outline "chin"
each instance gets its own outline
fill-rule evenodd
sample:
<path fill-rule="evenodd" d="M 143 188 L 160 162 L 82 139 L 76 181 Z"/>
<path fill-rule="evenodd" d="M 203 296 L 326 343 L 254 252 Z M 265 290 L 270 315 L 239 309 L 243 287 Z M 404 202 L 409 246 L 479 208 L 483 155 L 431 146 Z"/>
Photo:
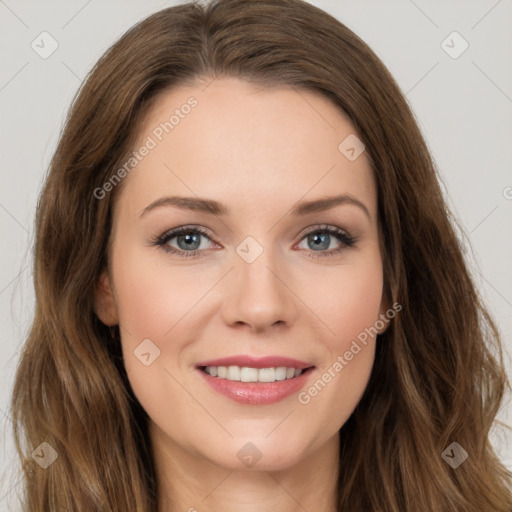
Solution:
<path fill-rule="evenodd" d="M 288 436 L 286 440 L 277 436 L 272 440 L 272 433 L 266 440 L 264 436 L 256 436 L 230 439 L 227 443 L 208 453 L 201 452 L 215 465 L 231 471 L 280 471 L 293 467 L 306 457 L 307 445 L 305 441 L 294 442 Z"/>

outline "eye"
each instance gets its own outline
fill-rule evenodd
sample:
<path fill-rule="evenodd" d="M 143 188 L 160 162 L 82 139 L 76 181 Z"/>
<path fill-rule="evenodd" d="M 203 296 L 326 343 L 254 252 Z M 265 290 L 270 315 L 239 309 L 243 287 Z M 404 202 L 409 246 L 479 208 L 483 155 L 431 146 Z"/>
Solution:
<path fill-rule="evenodd" d="M 183 226 L 167 232 L 153 240 L 150 245 L 155 246 L 159 246 L 166 252 L 175 254 L 181 257 L 198 257 L 202 255 L 208 247 L 201 248 L 201 237 L 204 237 L 213 242 L 209 234 L 205 230 L 198 226 Z M 334 256 L 342 251 L 355 245 L 356 239 L 345 231 L 335 226 L 318 226 L 313 230 L 306 233 L 300 240 L 305 240 L 314 250 L 306 249 L 312 257 Z M 322 250 L 329 247 L 333 237 L 341 243 L 338 247 L 329 251 Z M 170 242 L 175 238 L 177 247 L 173 246 Z"/>
<path fill-rule="evenodd" d="M 306 238 L 306 242 L 316 249 L 308 251 L 311 257 L 317 257 L 333 256 L 348 248 L 355 246 L 356 242 L 356 238 L 352 236 L 345 231 L 335 226 L 320 226 L 312 231 L 310 231 L 304 235 L 303 239 Z M 329 251 L 323 251 L 322 249 L 328 248 L 333 237 L 339 241 L 340 245 L 336 248 Z"/>
<path fill-rule="evenodd" d="M 153 241 L 151 245 L 161 246 L 164 251 L 186 257 L 195 257 L 200 256 L 203 250 L 199 249 L 201 236 L 211 240 L 207 232 L 200 227 L 196 226 L 184 226 L 165 233 Z M 170 241 L 175 238 L 178 245 L 177 248 L 170 245 Z"/>

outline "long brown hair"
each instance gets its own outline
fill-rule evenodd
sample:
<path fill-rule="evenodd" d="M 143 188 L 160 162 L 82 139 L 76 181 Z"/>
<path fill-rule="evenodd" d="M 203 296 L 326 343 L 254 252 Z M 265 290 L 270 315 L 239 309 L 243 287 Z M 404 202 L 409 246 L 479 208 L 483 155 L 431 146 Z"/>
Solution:
<path fill-rule="evenodd" d="M 132 27 L 101 58 L 82 85 L 73 102 L 38 203 L 34 259 L 35 317 L 17 369 L 11 405 L 16 447 L 22 464 L 24 511 L 157 511 L 158 492 L 147 432 L 147 416 L 133 394 L 122 363 L 119 332 L 112 334 L 94 313 L 94 291 L 100 272 L 107 266 L 112 204 L 121 187 L 113 187 L 101 200 L 93 192 L 111 179 L 133 148 L 140 124 L 152 101 L 174 85 L 225 76 L 237 77 L 264 86 L 287 86 L 321 93 L 348 115 L 366 147 L 377 185 L 379 219 L 382 236 L 385 286 L 390 302 L 404 305 L 388 330 L 378 338 L 374 368 L 364 396 L 340 432 L 339 510 L 355 512 L 483 512 L 508 512 L 512 511 L 511 474 L 498 459 L 488 438 L 508 384 L 499 334 L 472 281 L 452 217 L 441 192 L 437 171 L 405 98 L 385 66 L 361 39 L 333 17 L 302 0 L 215 0 L 207 4 L 189 3 L 161 10 Z M 41 468 L 30 455 L 42 442 L 47 442 L 59 456 L 47 469 Z M 440 455 L 454 441 L 469 455 L 456 470 Z"/>

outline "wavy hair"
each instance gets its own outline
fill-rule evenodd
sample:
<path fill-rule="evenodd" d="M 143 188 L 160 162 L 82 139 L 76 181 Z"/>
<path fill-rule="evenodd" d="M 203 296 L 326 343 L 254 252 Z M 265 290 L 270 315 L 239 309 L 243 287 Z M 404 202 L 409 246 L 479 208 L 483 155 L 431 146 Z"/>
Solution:
<path fill-rule="evenodd" d="M 100 200 L 92 192 L 112 178 L 134 144 L 144 116 L 153 101 L 174 86 L 220 77 L 235 77 L 267 87 L 286 86 L 320 93 L 347 114 L 365 145 L 377 187 L 379 222 L 382 235 L 385 290 L 391 303 L 398 302 L 404 308 L 377 342 L 375 362 L 366 391 L 340 433 L 340 468 L 337 494 L 338 510 L 356 512 L 512 512 L 511 474 L 500 461 L 489 441 L 489 434 L 510 383 L 506 377 L 500 335 L 471 278 L 457 224 L 442 194 L 438 172 L 406 99 L 384 64 L 360 38 L 332 16 L 301 0 L 215 0 L 182 4 L 153 13 L 122 35 L 97 62 L 76 94 L 69 111 L 37 205 L 34 262 L 35 314 L 16 372 L 11 408 L 25 511 L 158 511 L 158 492 L 145 412 L 133 394 L 122 361 L 119 330 L 112 332 L 95 316 L 95 286 L 107 264 L 113 200 L 123 187 L 115 187 Z M 31 456 L 32 450 L 45 441 L 59 454 L 55 462 L 43 470 Z M 455 440 L 470 456 L 456 470 L 443 460 L 441 453 Z"/>

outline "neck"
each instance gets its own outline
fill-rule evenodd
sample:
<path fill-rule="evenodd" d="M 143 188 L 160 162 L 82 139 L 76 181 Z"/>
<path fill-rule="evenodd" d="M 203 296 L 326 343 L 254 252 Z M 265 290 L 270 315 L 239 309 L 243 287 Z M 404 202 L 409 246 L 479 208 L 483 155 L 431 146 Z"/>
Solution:
<path fill-rule="evenodd" d="M 339 453 L 339 434 L 337 433 L 317 450 L 305 456 L 287 468 L 276 470 L 259 470 L 255 467 L 245 470 L 234 469 L 217 465 L 214 461 L 188 451 L 171 440 L 150 421 L 150 429 L 159 493 L 159 501 L 158 512 L 215 512 L 219 510 L 226 512 L 291 512 L 316 510 L 314 512 L 336 512 L 336 506 Z"/>

